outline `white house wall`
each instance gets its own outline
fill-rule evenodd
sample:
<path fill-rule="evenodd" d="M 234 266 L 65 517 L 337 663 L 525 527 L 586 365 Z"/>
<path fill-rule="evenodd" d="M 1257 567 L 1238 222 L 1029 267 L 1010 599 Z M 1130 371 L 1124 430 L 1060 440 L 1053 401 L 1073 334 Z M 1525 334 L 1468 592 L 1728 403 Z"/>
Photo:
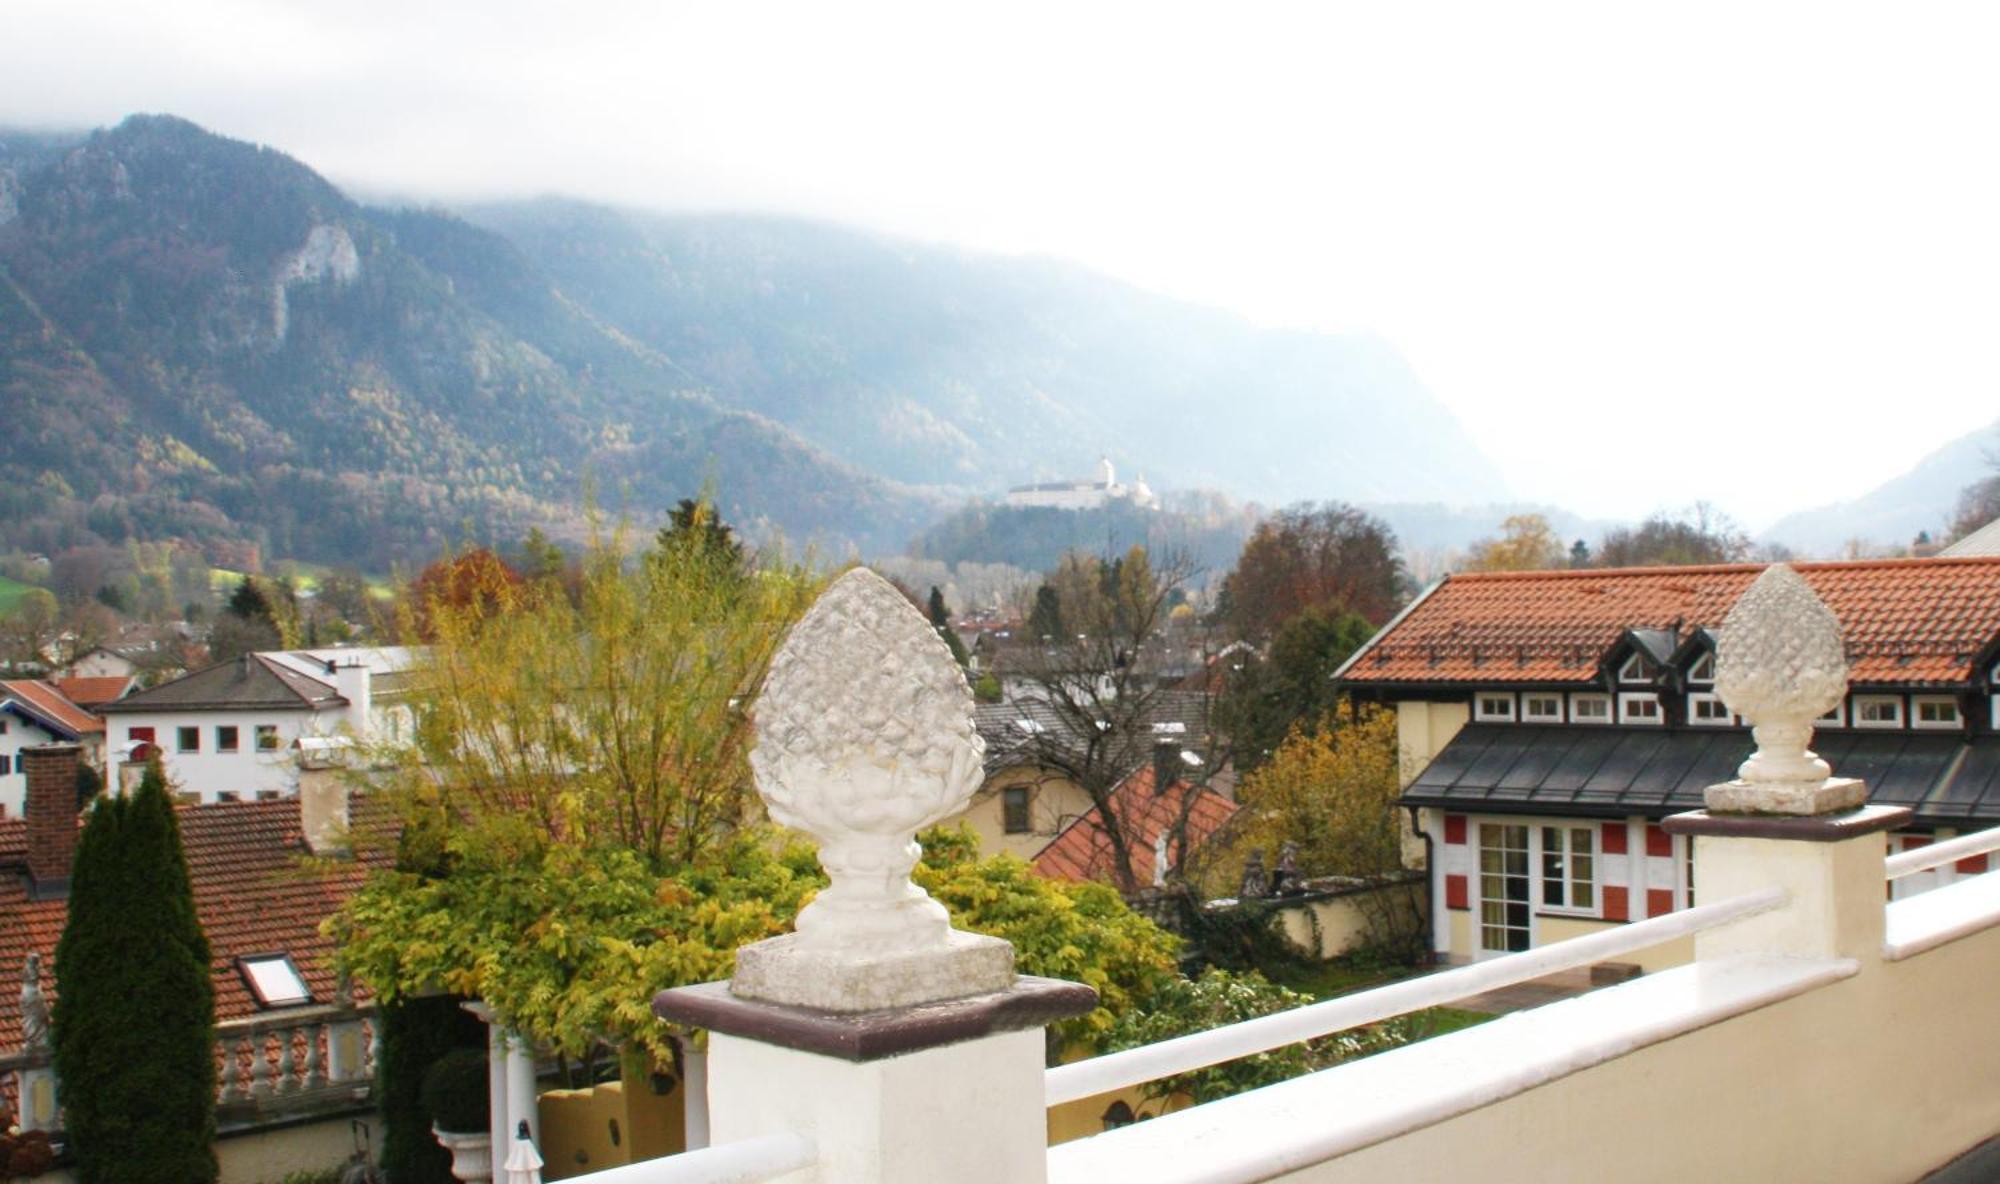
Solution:
<path fill-rule="evenodd" d="M 341 708 L 327 711 L 204 711 L 119 713 L 109 717 L 110 743 L 118 749 L 135 739 L 135 730 L 149 728 L 171 782 L 182 792 L 197 794 L 202 802 L 225 800 L 224 793 L 246 801 L 262 793 L 295 794 L 298 786 L 294 742 L 302 736 L 328 736 L 341 733 L 346 714 Z M 218 752 L 215 732 L 224 725 L 238 728 L 238 749 L 234 752 Z M 180 752 L 177 736 L 181 727 L 199 728 L 200 751 Z M 267 725 L 276 729 L 276 744 L 270 751 L 257 750 L 256 728 Z"/>
<path fill-rule="evenodd" d="M 23 815 L 26 792 L 26 779 L 21 770 L 20 750 L 25 747 L 56 742 L 59 738 L 14 714 L 0 714 L 0 755 L 8 772 L 0 777 L 0 817 L 17 818 Z"/>

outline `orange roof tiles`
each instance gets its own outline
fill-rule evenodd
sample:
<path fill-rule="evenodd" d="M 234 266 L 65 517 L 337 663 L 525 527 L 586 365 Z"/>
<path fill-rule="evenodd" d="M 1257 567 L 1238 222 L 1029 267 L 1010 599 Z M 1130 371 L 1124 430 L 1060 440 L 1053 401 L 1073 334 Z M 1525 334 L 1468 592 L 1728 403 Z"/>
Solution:
<path fill-rule="evenodd" d="M 1106 804 L 1117 819 L 1129 850 L 1133 874 L 1142 888 L 1154 884 L 1154 847 L 1159 835 L 1170 832 L 1185 805 L 1187 812 L 1187 836 L 1191 847 L 1204 842 L 1236 813 L 1237 805 L 1212 790 L 1176 780 L 1164 794 L 1154 792 L 1154 769 L 1145 765 L 1114 788 Z M 1032 861 L 1035 871 L 1047 877 L 1074 881 L 1116 881 L 1111 840 L 1101 822 L 1099 809 L 1095 806 L 1065 827 Z"/>
<path fill-rule="evenodd" d="M 137 680 L 128 676 L 107 676 L 103 677 L 77 677 L 56 679 L 53 684 L 60 694 L 76 705 L 87 709 L 118 700 L 135 686 Z"/>
<path fill-rule="evenodd" d="M 1483 683 L 1591 681 L 1605 652 L 1630 628 L 1672 629 L 1683 641 L 1697 628 L 1714 629 L 1764 565 L 1459 574 L 1447 578 L 1370 642 L 1344 672 L 1342 680 L 1354 683 Z M 1972 661 L 2000 635 L 2000 558 L 1951 559 L 1935 558 L 1794 565 L 1842 622 L 1854 683 L 1961 683 L 1972 676 Z"/>
<path fill-rule="evenodd" d="M 73 733 L 78 735 L 104 732 L 103 720 L 69 700 L 53 684 L 40 680 L 3 680 L 0 685 L 6 693 L 19 698 L 29 709 L 50 719 Z"/>
<path fill-rule="evenodd" d="M 336 987 L 332 942 L 319 934 L 319 924 L 350 896 L 381 857 L 366 855 L 327 874 L 303 868 L 298 800 L 280 800 L 183 806 L 177 810 L 193 882 L 197 910 L 211 946 L 217 1019 L 254 1015 L 262 1010 L 247 990 L 234 962 L 240 956 L 264 953 L 289 953 L 317 1002 L 330 1002 Z M 0 1050 L 16 1050 L 21 1042 L 18 983 L 27 952 L 42 954 L 42 987 L 52 1000 L 55 993 L 54 950 L 67 917 L 65 900 L 30 901 L 19 865 L 24 861 L 26 824 L 20 819 L 0 820 L 0 863 L 15 866 L 0 868 Z"/>

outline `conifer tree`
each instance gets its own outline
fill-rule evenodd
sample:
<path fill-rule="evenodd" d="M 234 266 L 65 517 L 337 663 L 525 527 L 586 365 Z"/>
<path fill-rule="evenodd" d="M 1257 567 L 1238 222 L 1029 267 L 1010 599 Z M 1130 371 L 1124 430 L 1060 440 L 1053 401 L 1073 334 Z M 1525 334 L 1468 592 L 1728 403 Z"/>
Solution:
<path fill-rule="evenodd" d="M 188 867 L 163 774 L 155 762 L 132 797 L 105 797 L 93 808 L 73 862 L 67 924 L 55 954 L 58 995 L 53 1014 L 55 1064 L 80 1184 L 195 1184 L 216 1179 L 214 1016 L 209 947 L 195 911 Z"/>

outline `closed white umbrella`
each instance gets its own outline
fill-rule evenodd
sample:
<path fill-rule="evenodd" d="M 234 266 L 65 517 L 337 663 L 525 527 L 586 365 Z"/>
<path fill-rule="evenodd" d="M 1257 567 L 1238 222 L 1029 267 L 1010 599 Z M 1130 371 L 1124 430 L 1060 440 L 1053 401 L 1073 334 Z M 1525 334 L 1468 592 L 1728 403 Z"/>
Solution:
<path fill-rule="evenodd" d="M 537 1150 L 530 1134 L 528 1123 L 523 1119 L 518 1125 L 517 1132 L 503 1166 L 506 1184 L 543 1184 L 541 1172 L 544 1162 Z"/>

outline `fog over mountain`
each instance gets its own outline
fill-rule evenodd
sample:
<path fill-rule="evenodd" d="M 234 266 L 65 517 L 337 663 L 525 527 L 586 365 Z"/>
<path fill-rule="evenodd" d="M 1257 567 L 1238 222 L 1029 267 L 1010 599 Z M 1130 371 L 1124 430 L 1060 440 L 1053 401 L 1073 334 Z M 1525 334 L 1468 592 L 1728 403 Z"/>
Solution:
<path fill-rule="evenodd" d="M 1163 487 L 1214 487 L 1251 500 L 1488 501 L 1504 495 L 1494 467 L 1388 345 L 1373 338 L 1258 329 L 1232 315 L 1150 295 L 1071 266 L 922 246 L 816 223 L 770 218 L 638 214 L 554 199 L 453 212 L 360 205 L 292 158 L 156 115 L 83 137 L 7 136 L 0 140 L 0 374 L 17 429 L 0 439 L 7 544 L 51 551 L 93 540 L 171 536 L 301 558 L 383 564 L 421 559 L 470 532 L 505 539 L 537 523 L 576 534 L 586 482 L 605 505 L 647 518 L 710 482 L 745 529 L 891 551 L 966 498 L 1030 481 L 1090 474 L 1101 455 Z"/>
<path fill-rule="evenodd" d="M 1806 555 L 1830 557 L 1840 555 L 1851 541 L 1895 548 L 1910 543 L 1921 531 L 1940 539 L 1950 524 L 1959 493 L 1969 484 L 1992 474 L 2000 457 L 2000 420 L 1993 425 L 1952 440 L 1923 458 L 1918 464 L 1856 499 L 1824 505 L 1786 516 L 1763 533 L 1762 540 L 1781 544 Z"/>

